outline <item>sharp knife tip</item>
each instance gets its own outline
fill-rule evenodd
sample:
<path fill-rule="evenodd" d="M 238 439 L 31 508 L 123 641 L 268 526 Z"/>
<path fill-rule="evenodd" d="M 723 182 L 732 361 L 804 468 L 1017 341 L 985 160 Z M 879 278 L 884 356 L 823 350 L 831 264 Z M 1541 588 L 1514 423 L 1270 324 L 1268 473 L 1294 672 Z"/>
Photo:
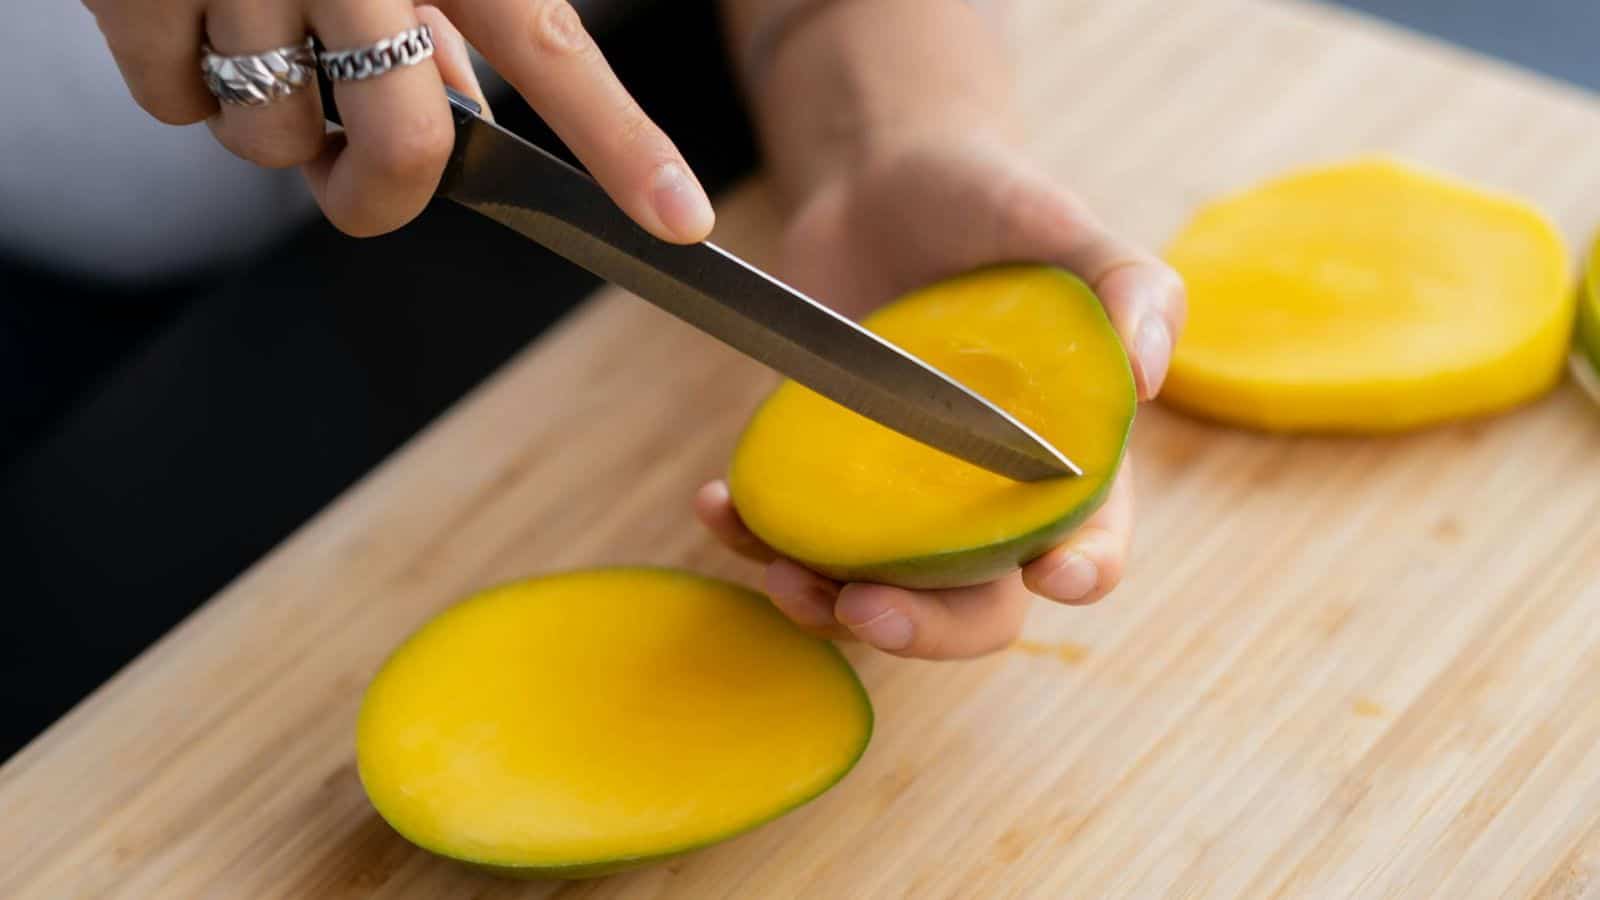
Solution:
<path fill-rule="evenodd" d="M 1084 472 L 1076 463 L 1052 446 L 1046 443 L 1041 443 L 1042 447 L 1047 450 L 1051 460 L 1054 464 L 1055 470 L 1050 477 L 1082 477 Z"/>

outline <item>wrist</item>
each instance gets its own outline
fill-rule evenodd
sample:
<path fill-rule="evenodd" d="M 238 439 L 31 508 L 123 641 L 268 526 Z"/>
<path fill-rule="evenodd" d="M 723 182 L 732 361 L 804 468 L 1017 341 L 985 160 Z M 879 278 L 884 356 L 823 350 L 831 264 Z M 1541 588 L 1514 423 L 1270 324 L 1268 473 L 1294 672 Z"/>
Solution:
<path fill-rule="evenodd" d="M 820 186 L 917 145 L 977 137 L 1012 143 L 1020 139 L 1006 51 L 990 16 L 961 0 L 802 0 L 781 5 L 774 16 L 753 28 L 748 53 L 743 59 L 745 81 L 768 165 L 782 192 L 793 201 L 806 196 Z"/>

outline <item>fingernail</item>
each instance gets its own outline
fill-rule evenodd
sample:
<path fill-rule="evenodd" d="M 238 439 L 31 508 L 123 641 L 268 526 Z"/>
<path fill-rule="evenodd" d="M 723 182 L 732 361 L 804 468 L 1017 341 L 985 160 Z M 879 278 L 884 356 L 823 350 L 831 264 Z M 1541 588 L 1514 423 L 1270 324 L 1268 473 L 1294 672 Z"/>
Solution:
<path fill-rule="evenodd" d="M 702 502 L 711 505 L 723 505 L 729 502 L 730 498 L 729 489 L 725 481 L 718 479 L 705 484 L 700 488 L 699 495 Z"/>
<path fill-rule="evenodd" d="M 656 170 L 652 186 L 652 204 L 657 216 L 666 228 L 681 239 L 698 240 L 708 234 L 714 222 L 714 212 L 702 189 L 681 166 L 675 163 L 665 163 Z"/>
<path fill-rule="evenodd" d="M 854 604 L 847 605 L 840 603 L 840 611 L 848 611 L 848 615 L 840 614 L 839 623 L 845 625 L 859 638 L 880 649 L 891 651 L 902 650 L 910 646 L 914 638 L 914 627 L 908 617 L 892 605 L 884 604 L 872 604 L 863 609 L 856 609 Z"/>
<path fill-rule="evenodd" d="M 1158 393 L 1165 379 L 1170 363 L 1173 349 L 1172 338 L 1164 317 L 1155 311 L 1146 314 L 1138 330 L 1135 343 L 1135 351 L 1144 379 L 1148 399 Z"/>
<path fill-rule="evenodd" d="M 472 63 L 471 52 L 463 36 L 458 33 L 454 37 L 457 51 L 464 63 L 464 74 L 468 82 L 472 95 L 476 97 L 483 97 L 484 93 L 475 68 Z M 485 104 L 484 116 L 488 118 L 489 114 Z"/>
<path fill-rule="evenodd" d="M 1065 602 L 1081 600 L 1092 592 L 1098 581 L 1098 567 L 1083 554 L 1074 552 L 1061 565 L 1045 577 L 1042 586 L 1051 598 Z"/>
<path fill-rule="evenodd" d="M 880 649 L 891 651 L 902 650 L 911 645 L 914 635 L 912 623 L 899 611 L 890 609 L 870 621 L 851 627 L 852 632 L 862 639 Z"/>

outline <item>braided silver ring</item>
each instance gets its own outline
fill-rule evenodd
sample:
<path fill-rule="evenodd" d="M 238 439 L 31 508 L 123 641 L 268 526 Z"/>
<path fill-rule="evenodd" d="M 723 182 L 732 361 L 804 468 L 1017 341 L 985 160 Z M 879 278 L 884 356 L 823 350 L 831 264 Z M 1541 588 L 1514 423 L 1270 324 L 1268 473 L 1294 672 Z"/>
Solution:
<path fill-rule="evenodd" d="M 434 52 L 434 42 L 429 26 L 422 24 L 368 46 L 336 51 L 323 51 L 317 58 L 324 76 L 332 82 L 363 80 L 378 77 L 396 68 L 416 65 L 431 57 Z"/>
<path fill-rule="evenodd" d="M 315 77 L 316 60 L 310 36 L 302 43 L 278 48 L 261 53 L 229 56 L 216 53 L 208 46 L 203 46 L 200 66 L 205 86 L 220 102 L 233 105 L 254 107 L 263 106 L 291 94 L 312 83 Z"/>

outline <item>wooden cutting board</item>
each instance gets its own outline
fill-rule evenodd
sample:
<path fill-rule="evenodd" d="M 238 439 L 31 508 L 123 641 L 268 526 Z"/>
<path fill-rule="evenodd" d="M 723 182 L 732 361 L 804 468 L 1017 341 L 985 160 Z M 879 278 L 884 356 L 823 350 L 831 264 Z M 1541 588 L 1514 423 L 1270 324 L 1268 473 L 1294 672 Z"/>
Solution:
<path fill-rule="evenodd" d="M 420 621 L 468 591 L 506 578 L 585 563 L 675 563 L 745 579 L 754 574 L 700 534 L 687 511 L 693 488 L 722 469 L 736 431 L 771 376 L 634 299 L 607 291 L 539 342 L 0 771 L 0 897 L 816 897 L 1379 897 L 1600 896 L 1600 415 L 1570 387 L 1504 418 L 1387 440 L 1281 439 L 1219 429 L 1148 409 L 1136 430 L 1143 513 L 1131 580 L 1110 601 L 1086 611 L 1039 604 L 1016 650 L 966 664 L 914 664 L 852 649 L 879 711 L 879 731 L 861 766 L 834 791 L 792 815 L 732 843 L 644 872 L 576 886 L 499 882 L 427 856 L 396 837 L 367 806 L 352 768 L 352 722 L 363 685 L 389 650 Z M 1017 4 L 1021 83 L 1039 155 L 1121 229 L 1159 244 L 1197 202 L 1281 168 L 1367 150 L 1389 150 L 1524 194 L 1546 206 L 1575 241 L 1600 225 L 1600 108 L 1586 95 L 1318 7 L 1245 0 L 1036 0 Z M 726 201 L 722 239 L 765 259 L 775 224 L 759 184 Z"/>

